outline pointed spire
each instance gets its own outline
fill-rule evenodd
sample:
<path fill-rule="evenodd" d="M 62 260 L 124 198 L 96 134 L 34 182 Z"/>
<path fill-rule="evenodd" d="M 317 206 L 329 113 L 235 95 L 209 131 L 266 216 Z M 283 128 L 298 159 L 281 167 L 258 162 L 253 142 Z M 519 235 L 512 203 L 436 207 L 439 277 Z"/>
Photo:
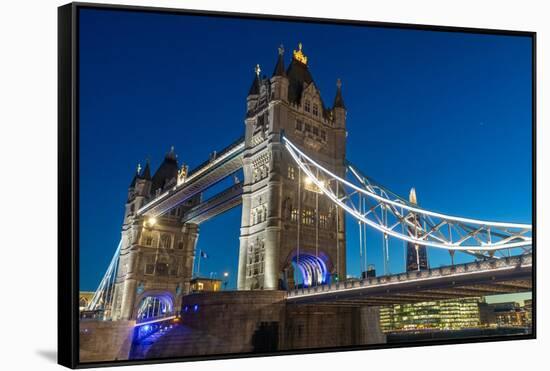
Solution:
<path fill-rule="evenodd" d="M 135 187 L 137 179 L 140 177 L 141 168 L 141 164 L 138 163 L 136 170 L 136 171 L 133 177 L 130 185 L 128 186 L 131 188 Z"/>
<path fill-rule="evenodd" d="M 342 95 L 341 88 L 342 84 L 340 78 L 338 78 L 336 84 L 337 88 L 337 92 L 335 97 L 333 107 L 336 108 L 341 108 L 346 109 Z"/>
<path fill-rule="evenodd" d="M 284 63 L 284 48 L 282 44 L 281 44 L 278 49 L 278 59 L 273 73 L 273 77 L 276 76 L 286 76 L 285 68 Z"/>
<path fill-rule="evenodd" d="M 416 191 L 414 187 L 410 189 L 409 197 L 409 201 L 410 203 L 415 205 L 417 204 L 417 200 Z"/>
<path fill-rule="evenodd" d="M 260 80 L 260 74 L 261 70 L 259 64 L 257 64 L 255 68 L 255 77 L 249 91 L 248 95 L 257 95 L 259 94 Z"/>
<path fill-rule="evenodd" d="M 170 152 L 168 152 L 165 158 L 167 160 L 177 160 L 177 155 L 176 155 L 174 146 L 171 146 Z"/>
<path fill-rule="evenodd" d="M 145 168 L 141 176 L 141 178 L 147 180 L 151 180 L 150 162 L 149 159 L 147 159 Z"/>

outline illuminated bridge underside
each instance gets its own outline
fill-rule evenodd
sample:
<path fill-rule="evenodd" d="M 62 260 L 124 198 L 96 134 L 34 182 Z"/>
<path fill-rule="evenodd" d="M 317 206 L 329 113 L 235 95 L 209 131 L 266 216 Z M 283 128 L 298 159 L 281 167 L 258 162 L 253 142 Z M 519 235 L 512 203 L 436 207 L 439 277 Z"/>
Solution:
<path fill-rule="evenodd" d="M 138 214 L 150 216 L 159 216 L 169 211 L 183 202 L 207 189 L 217 183 L 221 180 L 229 176 L 242 168 L 243 164 L 244 139 L 240 139 L 217 154 L 215 159 L 206 162 L 190 172 L 184 183 L 180 184 L 169 191 L 157 197 L 138 210 Z"/>
<path fill-rule="evenodd" d="M 288 303 L 301 304 L 307 304 L 320 303 L 328 305 L 373 306 L 473 297 L 531 291 L 532 287 L 532 256 L 530 254 L 520 256 L 456 265 L 452 267 L 443 267 L 417 272 L 412 272 L 354 281 L 349 281 L 338 284 L 326 285 L 289 291 L 287 299 Z"/>
<path fill-rule="evenodd" d="M 189 222 L 197 224 L 202 223 L 235 207 L 242 203 L 242 194 L 243 192 L 242 183 L 239 183 L 214 196 L 198 205 L 183 215 L 183 222 Z"/>

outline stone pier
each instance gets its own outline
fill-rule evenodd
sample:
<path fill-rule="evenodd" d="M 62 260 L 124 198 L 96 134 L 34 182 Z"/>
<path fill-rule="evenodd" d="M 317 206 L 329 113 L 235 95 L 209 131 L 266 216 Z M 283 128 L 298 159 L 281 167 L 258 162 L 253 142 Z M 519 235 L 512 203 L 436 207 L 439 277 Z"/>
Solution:
<path fill-rule="evenodd" d="M 290 350 L 301 350 L 384 343 L 386 339 L 379 327 L 378 308 L 345 307 L 334 305 L 299 305 L 287 304 L 284 291 L 269 291 L 246 291 L 194 294 L 183 297 L 181 324 L 170 330 L 153 344 L 142 357 L 147 358 L 182 357 L 188 356 L 219 355 L 230 353 L 260 353 Z"/>
<path fill-rule="evenodd" d="M 79 339 L 79 350 L 80 362 L 94 362 L 120 360 L 127 360 L 132 346 L 133 333 L 134 329 L 135 321 L 108 321 L 86 320 L 80 322 L 79 328 L 80 332 Z"/>

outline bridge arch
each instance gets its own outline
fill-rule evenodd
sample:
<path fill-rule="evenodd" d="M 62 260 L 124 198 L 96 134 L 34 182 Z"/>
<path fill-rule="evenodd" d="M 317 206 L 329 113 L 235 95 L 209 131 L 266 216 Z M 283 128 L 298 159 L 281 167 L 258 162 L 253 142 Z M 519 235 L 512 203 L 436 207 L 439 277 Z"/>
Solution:
<path fill-rule="evenodd" d="M 283 281 L 282 288 L 287 289 L 291 289 L 295 287 L 310 287 L 325 284 L 330 282 L 331 274 L 334 268 L 331 259 L 325 252 L 321 251 L 317 253 L 309 251 L 300 251 L 294 250 L 287 258 L 283 275 Z"/>
<path fill-rule="evenodd" d="M 171 315 L 175 313 L 175 302 L 173 294 L 167 291 L 147 291 L 138 296 L 136 302 L 136 306 L 134 311 L 136 320 L 140 322 Z"/>

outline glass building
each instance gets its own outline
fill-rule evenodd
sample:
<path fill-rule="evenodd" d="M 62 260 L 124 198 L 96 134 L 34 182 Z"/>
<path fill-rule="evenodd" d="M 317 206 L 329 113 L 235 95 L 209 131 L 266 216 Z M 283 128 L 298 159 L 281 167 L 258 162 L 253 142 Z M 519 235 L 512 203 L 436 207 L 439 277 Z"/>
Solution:
<path fill-rule="evenodd" d="M 476 297 L 456 300 L 433 301 L 408 304 L 397 304 L 380 308 L 380 323 L 381 327 L 384 332 L 430 329 L 435 330 L 456 330 L 460 329 L 478 327 L 480 323 L 479 303 L 481 299 Z"/>

